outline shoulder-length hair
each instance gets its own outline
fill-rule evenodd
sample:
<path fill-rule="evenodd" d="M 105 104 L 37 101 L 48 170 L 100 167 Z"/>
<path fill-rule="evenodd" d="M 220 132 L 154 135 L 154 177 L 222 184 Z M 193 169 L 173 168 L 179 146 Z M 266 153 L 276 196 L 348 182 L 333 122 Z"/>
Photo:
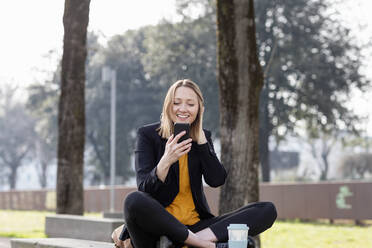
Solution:
<path fill-rule="evenodd" d="M 158 132 L 161 137 L 167 139 L 174 133 L 174 124 L 171 118 L 171 109 L 174 103 L 174 97 L 176 89 L 180 87 L 187 87 L 191 89 L 196 93 L 198 100 L 198 105 L 199 107 L 197 116 L 193 123 L 191 123 L 190 130 L 190 136 L 194 141 L 198 140 L 199 136 L 199 131 L 201 124 L 202 126 L 202 121 L 200 115 L 201 108 L 204 104 L 204 99 L 201 91 L 197 84 L 192 81 L 188 79 L 185 79 L 176 81 L 173 85 L 171 85 L 168 91 L 164 100 L 163 107 L 161 115 L 160 127 L 158 128 Z"/>

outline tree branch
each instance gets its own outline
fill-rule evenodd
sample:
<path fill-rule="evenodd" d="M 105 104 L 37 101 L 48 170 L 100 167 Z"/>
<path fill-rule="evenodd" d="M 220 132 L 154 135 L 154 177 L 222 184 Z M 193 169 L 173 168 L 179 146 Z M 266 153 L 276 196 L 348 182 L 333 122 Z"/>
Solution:
<path fill-rule="evenodd" d="M 264 78 L 267 78 L 267 75 L 271 66 L 272 62 L 273 64 L 273 59 L 277 49 L 277 41 L 275 38 L 274 45 L 274 46 L 271 52 L 270 57 L 264 72 Z"/>

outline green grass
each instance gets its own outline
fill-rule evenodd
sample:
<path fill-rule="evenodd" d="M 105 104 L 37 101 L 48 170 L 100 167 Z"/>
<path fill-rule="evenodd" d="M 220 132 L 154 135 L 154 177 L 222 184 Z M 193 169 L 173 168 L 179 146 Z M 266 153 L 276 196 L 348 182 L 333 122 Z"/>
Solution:
<path fill-rule="evenodd" d="M 262 247 L 267 248 L 355 248 L 372 247 L 372 223 L 370 222 L 365 226 L 355 226 L 350 222 L 342 224 L 332 224 L 317 222 L 282 221 L 277 221 L 272 228 L 268 230 L 261 235 Z M 45 216 L 54 214 L 53 212 L 21 211 L 0 210 L 0 236 L 7 237 L 30 238 L 38 238 L 45 237 L 44 230 L 45 220 Z M 100 213 L 91 213 L 85 215 L 96 217 L 101 217 Z"/>
<path fill-rule="evenodd" d="M 265 248 L 295 248 L 299 247 L 304 248 L 353 248 L 372 247 L 372 225 L 361 226 L 357 226 L 350 223 L 348 224 L 329 224 L 318 222 L 313 222 L 305 223 L 297 221 L 277 221 L 272 228 L 268 230 L 261 235 L 262 247 Z"/>
<path fill-rule="evenodd" d="M 38 211 L 22 211 L 4 210 L 0 210 L 0 237 L 30 238 L 41 238 L 46 237 L 44 233 L 45 220 L 45 216 L 55 214 L 54 212 Z M 99 214 L 95 213 L 85 214 L 91 216 L 99 216 Z"/>

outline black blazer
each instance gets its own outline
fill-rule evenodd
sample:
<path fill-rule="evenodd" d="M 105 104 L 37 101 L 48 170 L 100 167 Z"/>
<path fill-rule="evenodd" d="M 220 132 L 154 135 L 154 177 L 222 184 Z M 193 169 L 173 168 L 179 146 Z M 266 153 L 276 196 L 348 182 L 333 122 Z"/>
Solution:
<path fill-rule="evenodd" d="M 164 153 L 167 140 L 160 137 L 156 129 L 160 126 L 160 122 L 140 127 L 137 132 L 137 140 L 135 150 L 135 166 L 137 178 L 137 184 L 138 190 L 148 193 L 165 207 L 172 203 L 179 191 L 179 165 L 178 161 L 171 166 L 164 182 L 158 179 L 156 172 L 156 167 Z M 225 169 L 216 156 L 211 139 L 211 135 L 210 131 L 204 130 L 208 142 L 199 146 L 196 142 L 192 141 L 192 147 L 188 155 L 188 162 L 191 190 L 196 209 L 201 219 L 213 217 L 208 206 L 203 189 L 202 176 L 207 184 L 212 187 L 217 187 L 224 184 L 227 173 Z"/>

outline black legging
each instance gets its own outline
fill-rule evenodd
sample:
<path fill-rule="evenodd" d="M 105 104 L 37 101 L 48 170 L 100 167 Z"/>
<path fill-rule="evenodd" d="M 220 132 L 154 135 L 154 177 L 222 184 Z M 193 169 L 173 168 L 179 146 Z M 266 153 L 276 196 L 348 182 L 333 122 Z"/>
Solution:
<path fill-rule="evenodd" d="M 220 216 L 202 220 L 191 226 L 187 226 L 181 223 L 173 216 L 156 200 L 146 193 L 137 191 L 129 194 L 126 198 L 124 204 L 124 218 L 132 243 L 135 248 L 150 248 L 156 246 L 156 242 L 160 236 L 165 235 L 174 242 L 182 244 L 188 238 L 188 229 L 195 233 L 209 227 L 215 235 L 219 242 L 226 242 L 228 238 L 227 226 L 232 223 L 243 223 L 249 225 L 249 235 L 254 236 L 262 232 L 271 227 L 277 216 L 275 206 L 270 202 L 262 202 L 252 203 L 237 210 Z"/>

